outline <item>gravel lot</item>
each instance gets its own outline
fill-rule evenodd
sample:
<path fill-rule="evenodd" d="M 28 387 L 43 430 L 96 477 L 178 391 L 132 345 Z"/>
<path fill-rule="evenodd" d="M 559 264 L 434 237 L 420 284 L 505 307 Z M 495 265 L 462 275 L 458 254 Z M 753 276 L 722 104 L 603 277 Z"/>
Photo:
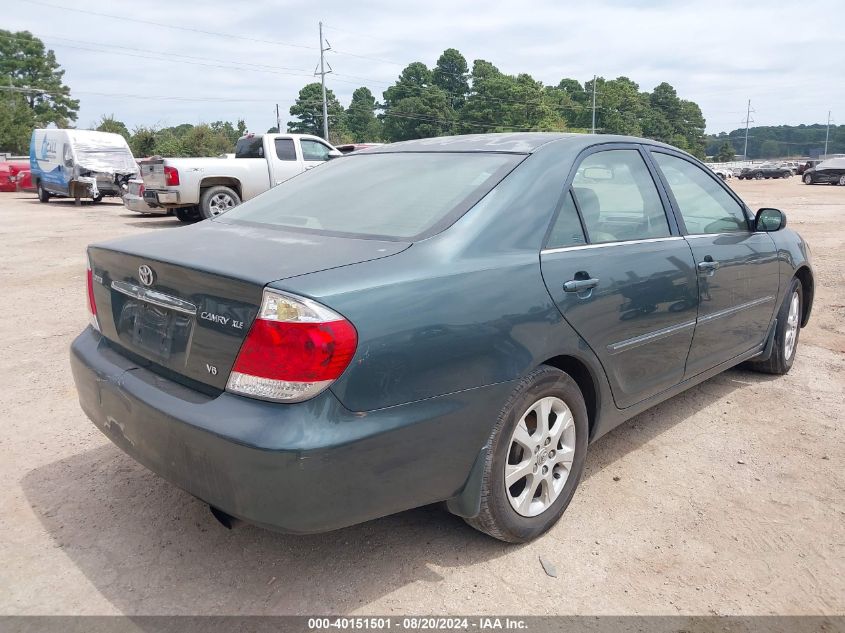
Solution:
<path fill-rule="evenodd" d="M 77 206 L 61 200 L 39 205 L 34 195 L 0 193 L 0 385 L 0 482 L 0 614 L 307 614 L 318 613 L 589 614 L 845 614 L 845 344 L 845 187 L 805 186 L 792 180 L 736 182 L 732 184 L 751 205 L 781 207 L 812 246 L 818 286 L 812 320 L 801 336 L 797 360 L 790 375 L 780 378 L 732 370 L 632 419 L 591 447 L 584 480 L 563 520 L 545 537 L 525 546 L 506 545 L 483 536 L 437 507 L 426 507 L 321 536 L 286 536 L 247 526 L 230 532 L 216 524 L 203 504 L 134 463 L 97 431 L 79 410 L 68 364 L 68 344 L 85 327 L 84 248 L 90 242 L 137 232 L 176 229 L 176 219 L 138 216 L 116 203 Z M 541 555 L 557 566 L 558 578 L 547 577 L 538 561 Z"/>

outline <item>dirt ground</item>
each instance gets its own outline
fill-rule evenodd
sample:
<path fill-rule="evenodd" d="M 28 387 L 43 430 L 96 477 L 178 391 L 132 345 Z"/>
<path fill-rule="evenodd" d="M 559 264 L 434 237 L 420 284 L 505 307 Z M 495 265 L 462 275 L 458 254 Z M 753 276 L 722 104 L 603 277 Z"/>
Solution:
<path fill-rule="evenodd" d="M 752 207 L 778 206 L 811 244 L 818 283 L 813 318 L 802 334 L 793 371 L 781 379 L 733 369 L 629 421 L 590 448 L 585 477 L 566 515 L 549 534 L 526 546 L 512 546 L 493 541 L 436 507 L 425 507 L 325 535 L 286 536 L 247 526 L 228 532 L 214 521 L 203 504 L 137 465 L 96 430 L 79 409 L 68 365 L 68 344 L 86 326 L 84 248 L 90 242 L 143 231 L 174 230 L 176 219 L 139 216 L 114 203 L 76 207 L 70 202 L 37 203 L 34 195 L 0 194 L 0 505 L 0 614 L 431 614 L 845 614 L 845 231 L 845 187 L 805 186 L 796 178 L 784 181 L 736 182 L 732 184 Z M 547 577 L 538 560 L 541 555 L 557 566 L 558 578 Z"/>

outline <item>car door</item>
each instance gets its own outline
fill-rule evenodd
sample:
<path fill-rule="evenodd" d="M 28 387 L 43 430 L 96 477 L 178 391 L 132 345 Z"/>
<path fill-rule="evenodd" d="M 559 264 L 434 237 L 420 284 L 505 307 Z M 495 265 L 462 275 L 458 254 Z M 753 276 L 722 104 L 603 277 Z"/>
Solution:
<path fill-rule="evenodd" d="M 694 329 L 698 298 L 694 263 L 689 246 L 680 234 L 668 207 L 668 200 L 656 185 L 654 175 L 640 147 L 632 144 L 595 147 L 579 158 L 575 172 L 571 175 L 541 256 L 541 269 L 547 288 L 567 322 L 579 333 L 600 360 L 608 377 L 617 407 L 626 408 L 681 382 Z"/>
<path fill-rule="evenodd" d="M 302 172 L 303 168 L 302 163 L 297 156 L 295 142 L 292 137 L 277 137 L 273 139 L 274 150 L 270 157 L 272 166 L 272 185 L 277 185 Z"/>
<path fill-rule="evenodd" d="M 753 231 L 747 208 L 724 184 L 686 156 L 668 150 L 652 148 L 651 155 L 664 180 L 677 215 L 679 225 L 692 250 L 696 265 L 699 283 L 699 306 L 696 326 L 685 375 L 691 377 L 739 355 L 762 343 L 765 339 L 772 321 L 779 282 L 779 269 L 775 244 L 768 233 Z"/>

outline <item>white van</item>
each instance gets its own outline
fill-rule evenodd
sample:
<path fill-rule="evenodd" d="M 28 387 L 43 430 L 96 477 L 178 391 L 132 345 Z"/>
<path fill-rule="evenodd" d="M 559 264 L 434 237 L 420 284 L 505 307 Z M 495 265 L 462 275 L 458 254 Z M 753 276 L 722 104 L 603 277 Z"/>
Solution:
<path fill-rule="evenodd" d="M 32 135 L 30 147 L 30 158 L 32 182 L 41 202 L 46 202 L 53 196 L 73 197 L 79 202 L 80 198 L 91 198 L 97 203 L 105 196 L 121 196 L 129 179 L 139 175 L 138 166 L 124 137 L 118 134 L 87 130 L 65 129 L 35 129 Z"/>

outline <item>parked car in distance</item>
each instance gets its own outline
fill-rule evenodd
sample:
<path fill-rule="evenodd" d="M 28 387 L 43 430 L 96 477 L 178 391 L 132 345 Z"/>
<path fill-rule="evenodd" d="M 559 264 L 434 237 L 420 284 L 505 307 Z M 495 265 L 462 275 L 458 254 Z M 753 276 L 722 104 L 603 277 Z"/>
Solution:
<path fill-rule="evenodd" d="M 733 172 L 728 168 L 718 167 L 712 166 L 708 166 L 717 176 L 723 180 L 731 179 L 733 176 Z"/>
<path fill-rule="evenodd" d="M 802 176 L 805 171 L 814 167 L 821 161 L 817 159 L 812 159 L 800 164 L 796 173 Z"/>
<path fill-rule="evenodd" d="M 66 129 L 37 129 L 32 132 L 30 147 L 30 167 L 34 184 L 41 202 L 47 202 L 54 196 L 75 198 L 77 202 L 82 198 L 90 198 L 97 203 L 105 196 L 122 196 L 126 181 L 138 174 L 137 165 L 126 140 L 118 134 L 88 130 Z"/>
<path fill-rule="evenodd" d="M 741 179 L 755 179 L 786 178 L 790 177 L 792 173 L 791 169 L 772 164 L 761 164 L 743 168 L 738 178 Z"/>
<path fill-rule="evenodd" d="M 17 190 L 18 177 L 22 170 L 29 170 L 29 160 L 6 160 L 0 162 L 0 191 L 7 192 L 13 192 Z"/>
<path fill-rule="evenodd" d="M 28 167 L 18 170 L 16 178 L 16 191 L 21 192 L 34 192 L 35 188 L 32 182 L 31 171 Z"/>
<path fill-rule="evenodd" d="M 224 526 L 239 520 L 294 533 L 322 532 L 440 501 L 471 525 L 503 541 L 525 542 L 547 531 L 559 518 L 576 492 L 590 444 L 623 421 L 739 363 L 769 374 L 786 374 L 794 363 L 800 331 L 809 319 L 815 289 L 808 247 L 777 208 L 751 211 L 733 191 L 697 159 L 668 145 L 645 139 L 607 135 L 516 133 L 420 139 L 364 150 L 292 179 L 218 217 L 178 231 L 154 231 L 89 246 L 87 288 L 91 323 L 71 345 L 71 366 L 82 409 L 108 438 L 133 458 L 208 504 Z"/>
<path fill-rule="evenodd" d="M 346 154 L 364 149 L 381 146 L 384 143 L 353 143 L 351 144 L 336 145 L 336 149 L 340 151 L 341 153 Z"/>
<path fill-rule="evenodd" d="M 144 200 L 151 207 L 174 211 L 179 219 L 184 222 L 214 217 L 225 212 L 292 177 L 342 154 L 328 142 L 316 136 L 293 134 L 248 134 L 237 141 L 234 158 L 168 158 L 156 157 L 142 162 L 141 173 L 144 183 Z"/>
<path fill-rule="evenodd" d="M 845 186 L 845 158 L 832 158 L 820 162 L 814 167 L 806 170 L 801 178 L 805 184 L 820 184 L 824 183 L 835 184 Z"/>

